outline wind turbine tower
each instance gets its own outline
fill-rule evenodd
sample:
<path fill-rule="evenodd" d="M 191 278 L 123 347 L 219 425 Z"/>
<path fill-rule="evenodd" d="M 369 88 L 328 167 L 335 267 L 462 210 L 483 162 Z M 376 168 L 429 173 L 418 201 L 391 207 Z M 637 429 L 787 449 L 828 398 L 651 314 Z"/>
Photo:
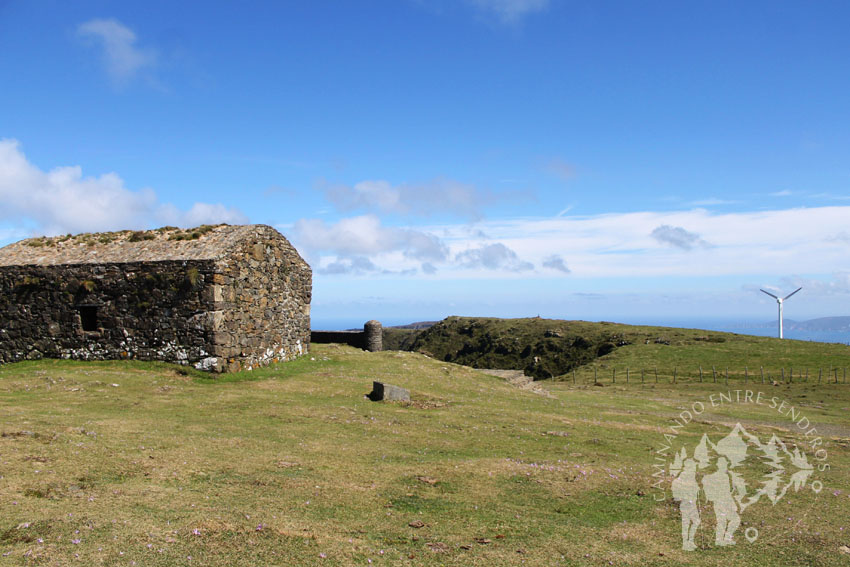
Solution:
<path fill-rule="evenodd" d="M 783 303 L 792 296 L 798 292 L 803 288 L 800 287 L 791 293 L 784 297 L 780 297 L 762 289 L 759 290 L 772 297 L 777 301 L 778 307 L 778 336 L 780 339 L 784 339 L 783 332 Z"/>

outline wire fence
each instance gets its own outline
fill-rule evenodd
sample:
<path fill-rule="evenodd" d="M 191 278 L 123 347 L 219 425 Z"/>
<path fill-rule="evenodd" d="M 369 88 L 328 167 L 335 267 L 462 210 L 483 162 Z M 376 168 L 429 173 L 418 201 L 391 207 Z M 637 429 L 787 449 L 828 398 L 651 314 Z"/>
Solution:
<path fill-rule="evenodd" d="M 607 368 L 594 367 L 591 373 L 588 369 L 574 370 L 562 378 L 566 381 L 570 381 L 574 384 L 604 384 L 691 383 L 782 384 L 803 383 L 826 384 L 847 384 L 847 367 L 811 368 L 787 367 L 773 368 L 766 368 L 762 366 L 751 368 L 746 366 L 742 369 L 731 369 L 727 366 L 720 367 L 716 366 L 678 367 L 660 369 L 656 366 L 648 368 L 613 367 Z"/>

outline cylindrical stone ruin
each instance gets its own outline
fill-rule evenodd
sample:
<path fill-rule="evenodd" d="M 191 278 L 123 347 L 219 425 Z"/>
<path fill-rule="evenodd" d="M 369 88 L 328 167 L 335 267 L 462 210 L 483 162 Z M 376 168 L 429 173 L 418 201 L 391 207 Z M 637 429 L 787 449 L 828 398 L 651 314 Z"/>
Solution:
<path fill-rule="evenodd" d="M 364 328 L 366 350 L 370 352 L 378 352 L 382 350 L 382 324 L 376 320 L 371 320 L 365 323 Z"/>

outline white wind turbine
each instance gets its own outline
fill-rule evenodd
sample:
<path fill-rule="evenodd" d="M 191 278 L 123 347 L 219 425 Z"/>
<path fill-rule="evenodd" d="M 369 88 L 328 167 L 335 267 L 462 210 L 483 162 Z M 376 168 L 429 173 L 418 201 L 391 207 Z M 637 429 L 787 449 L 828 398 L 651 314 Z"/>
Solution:
<path fill-rule="evenodd" d="M 800 287 L 794 291 L 783 298 L 777 296 L 763 289 L 759 290 L 777 300 L 778 307 L 778 335 L 780 339 L 784 339 L 783 332 L 783 303 L 792 296 L 798 292 L 803 288 Z"/>

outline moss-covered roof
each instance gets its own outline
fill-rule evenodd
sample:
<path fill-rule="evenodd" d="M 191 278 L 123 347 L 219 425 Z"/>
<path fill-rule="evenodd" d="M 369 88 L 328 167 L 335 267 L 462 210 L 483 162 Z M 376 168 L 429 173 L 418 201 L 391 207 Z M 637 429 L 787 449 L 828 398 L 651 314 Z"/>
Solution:
<path fill-rule="evenodd" d="M 0 266 L 33 265 L 55 265 L 195 260 L 214 260 L 227 254 L 237 242 L 254 237 L 257 233 L 275 229 L 262 225 L 222 225 L 205 225 L 190 229 L 167 227 L 143 231 L 124 231 L 32 238 L 13 243 L 0 249 Z"/>

